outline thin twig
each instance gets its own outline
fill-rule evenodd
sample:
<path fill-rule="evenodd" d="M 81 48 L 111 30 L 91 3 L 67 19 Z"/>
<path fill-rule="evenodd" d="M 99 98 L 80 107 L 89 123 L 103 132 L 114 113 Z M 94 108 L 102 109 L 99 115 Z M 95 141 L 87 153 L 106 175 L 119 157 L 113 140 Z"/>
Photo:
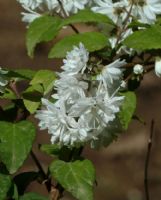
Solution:
<path fill-rule="evenodd" d="M 39 171 L 41 174 L 45 184 L 48 191 L 49 193 L 51 189 L 51 185 L 49 180 L 48 182 L 48 177 L 40 163 L 35 154 L 32 150 L 31 153 L 30 152 L 32 158 L 36 165 L 39 170 Z"/>
<path fill-rule="evenodd" d="M 14 93 L 19 100 L 21 98 L 19 93 L 17 89 L 16 82 L 14 81 L 10 81 L 9 86 L 10 88 Z"/>
<path fill-rule="evenodd" d="M 150 200 L 149 193 L 148 177 L 148 173 L 150 158 L 151 153 L 152 143 L 154 132 L 154 121 L 153 119 L 151 123 L 150 134 L 147 148 L 147 152 L 145 161 L 144 174 L 144 182 L 145 194 L 146 200 Z"/>
<path fill-rule="evenodd" d="M 115 46 L 118 46 L 120 40 L 122 36 L 122 33 L 125 32 L 127 27 L 126 26 L 128 21 L 131 14 L 132 9 L 133 5 L 133 4 L 132 2 L 130 9 L 127 13 L 127 15 L 125 19 L 123 24 L 124 24 L 118 35 L 117 40 Z"/>
<path fill-rule="evenodd" d="M 61 1 L 62 0 L 57 0 L 61 8 L 63 14 L 66 19 L 68 16 L 65 10 Z M 74 25 L 70 24 L 69 25 L 76 34 L 80 33 L 79 32 L 79 31 Z"/>

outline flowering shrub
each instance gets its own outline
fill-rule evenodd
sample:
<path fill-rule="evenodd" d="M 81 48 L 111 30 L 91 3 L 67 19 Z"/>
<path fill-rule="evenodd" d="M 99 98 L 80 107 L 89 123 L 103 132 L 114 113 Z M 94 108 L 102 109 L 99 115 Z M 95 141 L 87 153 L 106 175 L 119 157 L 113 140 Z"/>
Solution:
<path fill-rule="evenodd" d="M 139 86 L 144 76 L 152 69 L 159 78 L 161 74 L 161 59 L 160 55 L 161 43 L 161 0 L 122 0 L 118 1 L 108 0 L 17 0 L 22 6 L 22 21 L 26 22 L 26 43 L 28 55 L 33 58 L 35 48 L 39 43 L 53 41 L 61 30 L 70 25 L 74 33 L 65 37 L 55 43 L 49 53 L 49 58 L 64 58 L 63 63 L 59 72 L 44 69 L 37 71 L 25 69 L 19 70 L 0 69 L 0 98 L 9 100 L 10 106 L 0 107 L 1 116 L 0 127 L 0 199 L 14 199 L 18 200 L 35 199 L 47 200 L 48 198 L 35 193 L 24 193 L 30 182 L 37 180 L 46 187 L 50 195 L 50 199 L 61 199 L 65 190 L 71 193 L 78 200 L 93 200 L 93 187 L 96 179 L 94 165 L 89 161 L 81 156 L 83 148 L 87 145 L 94 149 L 98 149 L 106 147 L 118 137 L 127 128 L 135 113 L 136 103 L 135 89 Z M 40 162 L 32 150 L 32 146 L 36 135 L 36 125 L 29 120 L 31 115 L 38 120 L 37 129 L 44 130 L 50 134 L 50 144 L 41 144 L 39 150 L 44 152 L 50 156 L 55 156 L 54 160 L 50 165 L 47 172 L 43 170 Z M 18 173 L 18 171 L 30 153 L 38 168 L 37 172 Z M 96 31 L 82 33 L 75 27 L 75 23 L 86 23 L 94 26 Z M 27 86 L 20 92 L 17 86 L 25 81 Z"/>

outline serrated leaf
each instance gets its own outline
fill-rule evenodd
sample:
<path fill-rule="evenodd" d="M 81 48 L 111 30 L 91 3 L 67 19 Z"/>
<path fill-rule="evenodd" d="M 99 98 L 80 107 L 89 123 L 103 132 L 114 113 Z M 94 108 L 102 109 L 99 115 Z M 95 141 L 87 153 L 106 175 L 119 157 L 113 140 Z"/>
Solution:
<path fill-rule="evenodd" d="M 10 176 L 2 174 L 0 174 L 0 200 L 5 200 L 7 196 L 7 194 L 12 184 Z"/>
<path fill-rule="evenodd" d="M 155 25 L 151 27 L 144 30 L 140 30 L 135 32 L 124 40 L 123 43 L 125 45 L 130 48 L 132 48 L 138 50 L 143 50 L 141 51 L 148 50 L 157 49 L 161 49 L 161 26 L 157 25 Z"/>
<path fill-rule="evenodd" d="M 29 83 L 33 86 L 38 84 L 42 84 L 44 89 L 44 94 L 46 94 L 53 88 L 54 82 L 56 78 L 56 76 L 54 72 L 50 70 L 39 70 L 35 75 L 31 82 Z"/>
<path fill-rule="evenodd" d="M 0 131 L 1 129 L 0 136 L 0 160 L 5 164 L 7 168 L 10 173 L 11 174 L 15 173 L 18 169 L 18 168 L 22 166 L 23 163 L 27 157 L 32 147 L 33 142 L 35 137 L 35 128 L 33 124 L 31 122 L 27 121 L 22 121 L 18 123 L 14 123 L 4 122 L 0 121 Z"/>
<path fill-rule="evenodd" d="M 125 130 L 127 129 L 130 122 L 135 111 L 136 107 L 136 96 L 134 92 L 129 92 L 131 91 L 123 93 L 122 92 L 123 97 L 124 95 L 125 97 L 123 104 L 121 108 L 121 110 L 118 115 L 119 118 L 122 126 Z"/>
<path fill-rule="evenodd" d="M 31 23 L 27 32 L 26 42 L 28 54 L 29 56 L 33 57 L 33 53 L 36 45 L 41 42 L 46 42 L 52 40 L 58 33 L 61 27 L 62 20 L 60 18 L 51 16 L 43 16 L 38 18 Z"/>
<path fill-rule="evenodd" d="M 57 160 L 53 162 L 50 167 L 50 171 L 53 177 L 69 192 L 75 197 L 79 200 L 93 200 L 93 186 L 95 179 L 95 170 L 92 164 L 89 160 L 79 160 L 72 162 L 66 162 L 59 160 Z"/>
<path fill-rule="evenodd" d="M 50 199 L 46 197 L 36 193 L 26 193 L 25 195 L 20 197 L 19 200 L 48 200 Z"/>
<path fill-rule="evenodd" d="M 80 42 L 82 42 L 88 50 L 89 52 L 93 52 L 101 49 L 108 45 L 109 45 L 108 40 L 106 36 L 98 32 L 85 32 L 87 33 L 82 33 L 69 36 L 64 37 L 62 40 L 55 44 L 53 48 L 51 50 L 49 54 L 49 58 L 60 58 L 65 57 L 67 52 L 72 50 L 74 45 L 79 45 Z"/>
<path fill-rule="evenodd" d="M 76 14 L 69 17 L 64 20 L 63 20 L 62 24 L 65 25 L 76 23 L 86 23 L 90 22 L 103 23 L 109 24 L 113 26 L 114 26 L 114 24 L 110 18 L 109 18 L 105 15 L 98 13 L 92 12 L 91 10 L 87 9 L 83 10 L 81 10 Z"/>

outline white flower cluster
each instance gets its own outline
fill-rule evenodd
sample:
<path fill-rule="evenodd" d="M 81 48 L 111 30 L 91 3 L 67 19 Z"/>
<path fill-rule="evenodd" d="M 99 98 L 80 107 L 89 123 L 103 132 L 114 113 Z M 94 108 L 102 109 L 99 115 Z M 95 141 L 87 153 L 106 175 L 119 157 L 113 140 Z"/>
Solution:
<path fill-rule="evenodd" d="M 121 0 L 117 1 L 107 0 L 94 0 L 95 4 L 91 9 L 95 12 L 107 15 L 119 28 L 119 30 L 123 28 L 124 30 L 120 36 L 119 41 L 116 40 L 119 39 L 115 36 L 114 36 L 110 38 L 111 48 L 115 48 L 116 44 L 119 42 L 119 43 L 131 34 L 133 33 L 132 29 L 128 28 L 129 23 L 133 20 L 136 20 L 142 23 L 152 24 L 155 23 L 157 15 L 161 14 L 161 0 Z M 123 46 L 122 45 L 118 52 L 119 54 L 123 49 L 123 52 L 132 54 L 131 50 L 130 50 Z"/>
<path fill-rule="evenodd" d="M 39 125 L 42 130 L 47 129 L 49 134 L 51 134 L 51 142 L 55 144 L 56 143 L 60 145 L 74 146 L 86 143 L 90 143 L 93 146 L 103 144 L 106 138 L 110 136 L 110 132 L 115 127 L 113 123 L 116 119 L 116 115 L 119 111 L 124 98 L 118 95 L 118 91 L 120 87 L 122 74 L 122 67 L 127 63 L 119 59 L 105 66 L 101 65 L 99 74 L 94 73 L 94 67 L 88 63 L 89 59 L 89 53 L 81 42 L 78 47 L 74 47 L 72 51 L 67 53 L 66 59 L 63 60 L 64 65 L 62 67 L 63 71 L 58 74 L 59 78 L 55 83 L 55 90 L 58 92 L 51 97 L 56 101 L 53 103 L 43 97 L 42 102 L 45 108 L 37 112 L 36 117 L 40 120 Z"/>
<path fill-rule="evenodd" d="M 4 93 L 5 87 L 8 83 L 7 78 L 6 80 L 5 74 L 6 74 L 9 72 L 5 70 L 2 70 L 1 66 L 0 68 L 0 93 Z"/>
<path fill-rule="evenodd" d="M 57 13 L 63 16 L 64 16 L 60 3 L 60 1 L 62 5 L 67 16 L 68 15 L 79 12 L 77 11 L 85 8 L 85 7 L 89 2 L 89 0 L 50 0 L 17 0 L 22 6 L 25 10 L 27 12 L 22 12 L 23 18 L 22 20 L 29 23 L 33 21 L 35 19 L 46 13 L 53 14 L 53 13 Z"/>
<path fill-rule="evenodd" d="M 122 0 L 113 2 L 112 0 L 94 0 L 96 6 L 93 6 L 91 9 L 95 12 L 101 13 L 106 15 L 112 19 L 114 23 L 115 23 L 120 26 L 121 25 L 123 25 L 124 20 L 125 20 L 128 13 L 129 13 L 130 18 L 133 19 L 137 20 L 143 23 L 153 24 L 156 20 L 156 15 L 157 15 L 161 14 L 161 1 L 159 0 Z"/>

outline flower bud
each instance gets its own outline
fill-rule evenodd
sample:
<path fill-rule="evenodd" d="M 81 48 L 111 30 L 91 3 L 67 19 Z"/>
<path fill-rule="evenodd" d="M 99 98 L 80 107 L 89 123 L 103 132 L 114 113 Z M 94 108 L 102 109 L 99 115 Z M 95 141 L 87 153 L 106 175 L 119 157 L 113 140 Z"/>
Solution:
<path fill-rule="evenodd" d="M 155 64 L 155 72 L 158 77 L 161 77 L 161 57 L 156 57 Z"/>
<path fill-rule="evenodd" d="M 134 74 L 139 75 L 143 73 L 144 69 L 142 65 L 138 64 L 136 64 L 133 69 Z"/>

